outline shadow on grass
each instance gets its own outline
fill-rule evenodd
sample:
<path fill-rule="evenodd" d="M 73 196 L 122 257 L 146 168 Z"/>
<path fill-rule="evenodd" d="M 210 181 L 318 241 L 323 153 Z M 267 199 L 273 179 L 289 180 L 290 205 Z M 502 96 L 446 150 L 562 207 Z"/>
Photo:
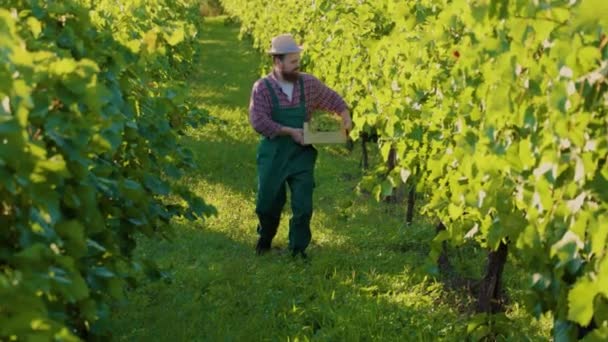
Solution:
<path fill-rule="evenodd" d="M 254 256 L 252 246 L 236 242 L 218 233 L 185 225 L 176 224 L 179 234 L 173 242 L 144 240 L 138 250 L 138 256 L 154 258 L 169 274 L 170 281 L 142 281 L 141 286 L 129 295 L 129 302 L 120 307 L 114 317 L 115 339 L 122 340 L 182 341 L 187 340 L 284 340 L 291 337 L 302 337 L 338 340 L 384 339 L 395 340 L 404 335 L 426 340 L 451 334 L 450 329 L 457 329 L 456 324 L 445 330 L 433 328 L 433 322 L 446 320 L 455 321 L 450 311 L 427 310 L 428 301 L 433 301 L 433 296 L 423 300 L 414 297 L 405 284 L 391 287 L 379 281 L 380 274 L 360 268 L 366 256 L 328 247 L 307 263 L 276 250 L 262 257 Z M 417 285 L 420 291 L 434 291 L 431 284 L 404 276 L 405 280 Z M 392 302 L 388 295 L 402 294 L 405 303 Z"/>
<path fill-rule="evenodd" d="M 156 259 L 162 268 L 168 270 L 170 282 L 142 282 L 141 286 L 129 295 L 129 301 L 114 314 L 115 340 L 196 341 L 210 340 L 239 341 L 284 340 L 298 338 L 321 340 L 368 340 L 411 341 L 464 340 L 467 320 L 443 301 L 443 289 L 415 268 L 415 257 L 399 252 L 384 251 L 383 256 L 376 256 L 377 250 L 360 253 L 350 249 L 327 247 L 314 249 L 309 262 L 291 258 L 285 251 L 275 250 L 263 256 L 255 256 L 251 245 L 234 241 L 223 234 L 187 225 L 175 224 L 179 234 L 173 242 L 143 241 L 137 255 Z M 381 271 L 386 269 L 385 261 L 394 264 L 401 263 L 400 270 L 389 276 Z M 539 339 L 534 331 L 521 331 L 532 340 Z"/>

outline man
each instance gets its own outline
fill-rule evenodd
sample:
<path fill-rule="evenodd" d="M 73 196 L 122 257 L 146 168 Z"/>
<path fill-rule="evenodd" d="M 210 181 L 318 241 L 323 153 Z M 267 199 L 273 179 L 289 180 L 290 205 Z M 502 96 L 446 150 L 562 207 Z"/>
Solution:
<path fill-rule="evenodd" d="M 256 202 L 256 211 L 259 221 L 257 229 L 259 237 L 256 247 L 257 254 L 262 254 L 270 250 L 272 241 L 277 231 L 282 210 L 286 201 L 286 184 L 291 188 L 292 217 L 289 223 L 289 249 L 294 257 L 300 255 L 306 259 L 305 251 L 311 240 L 310 222 L 313 211 L 314 168 L 317 155 L 315 147 L 303 143 L 303 122 L 310 120 L 312 112 L 316 110 L 323 110 L 336 113 L 342 117 L 343 126 L 348 132 L 352 127 L 352 121 L 344 100 L 335 92 L 313 76 L 299 72 L 301 47 L 297 45 L 292 36 L 285 33 L 272 39 L 271 48 L 268 52 L 273 58 L 273 71 L 267 76 L 256 81 L 253 87 L 250 102 L 249 117 L 252 127 L 262 136 L 257 152 L 258 190 Z"/>

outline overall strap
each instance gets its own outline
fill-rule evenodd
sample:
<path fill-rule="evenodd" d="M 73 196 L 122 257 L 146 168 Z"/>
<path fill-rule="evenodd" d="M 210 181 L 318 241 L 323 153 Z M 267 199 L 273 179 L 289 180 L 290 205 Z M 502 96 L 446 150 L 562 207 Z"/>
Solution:
<path fill-rule="evenodd" d="M 300 108 L 304 110 L 306 107 L 305 98 L 305 94 L 304 81 L 302 76 L 299 77 L 300 93 Z"/>
<path fill-rule="evenodd" d="M 279 100 L 270 82 L 265 78 L 264 81 L 270 93 L 272 99 L 272 103 L 273 107 L 275 110 L 279 110 L 280 108 Z"/>

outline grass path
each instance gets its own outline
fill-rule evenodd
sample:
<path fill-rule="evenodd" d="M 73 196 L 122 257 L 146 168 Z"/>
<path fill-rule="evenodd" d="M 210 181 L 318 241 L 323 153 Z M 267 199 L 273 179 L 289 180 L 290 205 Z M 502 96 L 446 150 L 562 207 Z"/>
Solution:
<path fill-rule="evenodd" d="M 361 176 L 357 148 L 351 155 L 342 147 L 320 147 L 316 174 L 315 211 L 312 224 L 313 240 L 308 252 L 312 260 L 308 264 L 277 251 L 261 257 L 254 256 L 256 218 L 254 212 L 255 187 L 255 150 L 258 138 L 249 125 L 247 111 L 251 87 L 258 75 L 260 57 L 247 43 L 238 40 L 238 27 L 226 24 L 222 17 L 208 20 L 200 38 L 206 52 L 197 74 L 191 76 L 192 93 L 212 114 L 222 119 L 187 133 L 185 142 L 195 153 L 198 169 L 184 181 L 219 210 L 219 215 L 203 222 L 176 222 L 174 241 L 141 239 L 137 254 L 152 259 L 170 274 L 167 281 L 142 280 L 142 285 L 128 295 L 129 300 L 113 312 L 113 330 L 118 341 L 278 341 L 315 339 L 336 341 L 385 340 L 412 341 L 459 340 L 466 328 L 466 316 L 458 312 L 453 296 L 421 270 L 433 232 L 432 227 L 424 224 L 405 228 L 402 223 L 404 215 L 402 206 L 379 204 L 355 193 L 356 182 Z M 527 335 L 531 340 L 546 339 L 546 328 L 537 334 L 538 324 L 530 322 L 521 309 L 511 306 L 509 315 L 518 326 L 513 329 L 517 336 Z M 274 245 L 284 250 L 287 245 L 287 224 L 290 214 L 288 202 Z"/>

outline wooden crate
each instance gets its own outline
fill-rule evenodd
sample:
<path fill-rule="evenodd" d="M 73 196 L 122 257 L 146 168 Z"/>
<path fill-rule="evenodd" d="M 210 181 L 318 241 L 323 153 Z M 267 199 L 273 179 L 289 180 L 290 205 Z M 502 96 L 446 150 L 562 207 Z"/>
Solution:
<path fill-rule="evenodd" d="M 317 132 L 311 131 L 308 122 L 305 122 L 303 127 L 304 139 L 304 144 L 343 144 L 347 142 L 347 136 L 344 130 L 328 132 Z"/>

